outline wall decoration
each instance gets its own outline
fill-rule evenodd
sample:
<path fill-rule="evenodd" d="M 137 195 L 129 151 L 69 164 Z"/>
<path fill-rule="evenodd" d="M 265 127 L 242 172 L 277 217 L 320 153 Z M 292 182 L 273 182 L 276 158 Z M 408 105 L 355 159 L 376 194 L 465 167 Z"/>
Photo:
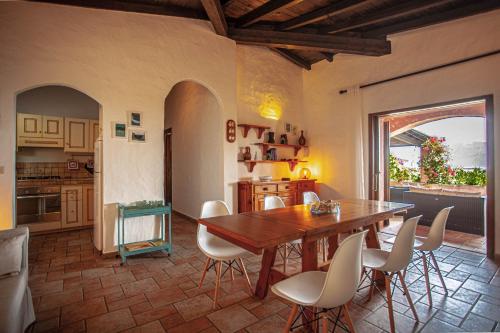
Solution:
<path fill-rule="evenodd" d="M 140 127 L 142 124 L 142 112 L 132 111 L 130 112 L 129 113 L 128 124 L 129 126 Z"/>
<path fill-rule="evenodd" d="M 127 134 L 126 129 L 127 127 L 125 122 L 112 122 L 112 138 L 120 138 L 125 139 L 127 138 Z"/>
<path fill-rule="evenodd" d="M 145 143 L 146 141 L 146 131 L 141 129 L 129 129 L 129 140 L 130 142 Z"/>
<path fill-rule="evenodd" d="M 292 125 L 289 123 L 285 123 L 284 127 L 285 127 L 284 129 L 286 133 L 290 133 L 292 130 Z"/>
<path fill-rule="evenodd" d="M 236 125 L 235 121 L 230 119 L 226 123 L 226 140 L 230 143 L 231 143 L 235 142 L 236 138 Z"/>
<path fill-rule="evenodd" d="M 298 140 L 299 145 L 304 146 L 306 145 L 306 140 L 304 136 L 303 130 L 301 130 L 301 134 Z"/>
<path fill-rule="evenodd" d="M 68 161 L 67 159 L 67 169 L 70 170 L 79 170 L 79 164 L 78 160 L 73 159 L 69 159 Z"/>

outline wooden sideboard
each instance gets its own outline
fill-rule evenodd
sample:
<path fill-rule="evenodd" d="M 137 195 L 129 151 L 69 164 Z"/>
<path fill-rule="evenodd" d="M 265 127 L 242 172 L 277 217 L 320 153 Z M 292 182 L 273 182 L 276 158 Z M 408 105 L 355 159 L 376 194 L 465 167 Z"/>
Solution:
<path fill-rule="evenodd" d="M 260 182 L 258 181 L 238 181 L 238 213 L 254 211 L 259 211 L 264 209 L 264 197 L 271 195 L 277 195 L 283 200 L 286 206 L 290 206 L 303 203 L 303 192 L 311 191 L 315 191 L 315 179 L 300 180 Z"/>

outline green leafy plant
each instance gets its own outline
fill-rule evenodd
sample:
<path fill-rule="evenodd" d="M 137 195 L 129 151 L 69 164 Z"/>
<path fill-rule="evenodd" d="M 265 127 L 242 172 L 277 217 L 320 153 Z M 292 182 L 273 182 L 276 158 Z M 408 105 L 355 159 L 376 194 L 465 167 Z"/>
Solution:
<path fill-rule="evenodd" d="M 404 166 L 404 161 L 398 158 L 391 154 L 389 156 L 389 168 L 390 178 L 392 181 L 401 182 L 405 181 L 420 182 L 420 175 L 418 169 L 408 168 Z"/>
<path fill-rule="evenodd" d="M 461 185 L 470 185 L 485 186 L 487 182 L 486 170 L 479 168 L 475 168 L 469 171 L 465 170 L 462 168 L 457 168 L 455 171 L 454 184 Z"/>
<path fill-rule="evenodd" d="M 422 156 L 420 162 L 420 166 L 424 174 L 427 178 L 427 183 L 434 184 L 451 184 L 455 175 L 455 172 L 449 164 L 450 157 L 449 148 L 445 143 L 445 139 L 443 138 L 431 137 L 422 144 Z"/>

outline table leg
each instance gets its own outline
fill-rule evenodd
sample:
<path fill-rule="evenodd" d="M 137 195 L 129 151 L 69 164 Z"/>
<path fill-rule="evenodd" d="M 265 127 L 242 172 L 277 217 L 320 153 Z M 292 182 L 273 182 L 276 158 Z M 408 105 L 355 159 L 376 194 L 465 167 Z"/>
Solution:
<path fill-rule="evenodd" d="M 255 292 L 255 296 L 261 299 L 265 298 L 268 292 L 269 284 L 269 280 L 271 269 L 274 265 L 275 260 L 277 251 L 277 246 L 273 247 L 264 249 L 264 252 L 262 258 L 261 271 L 260 269 L 259 278 L 256 287 Z"/>
<path fill-rule="evenodd" d="M 328 237 L 328 255 L 327 259 L 330 260 L 331 260 L 338 247 L 338 234 L 336 234 Z"/>

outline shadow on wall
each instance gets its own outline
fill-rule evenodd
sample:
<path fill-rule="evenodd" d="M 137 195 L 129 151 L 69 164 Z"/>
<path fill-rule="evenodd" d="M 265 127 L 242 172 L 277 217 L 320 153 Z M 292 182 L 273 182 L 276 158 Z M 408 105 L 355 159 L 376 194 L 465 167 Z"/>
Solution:
<path fill-rule="evenodd" d="M 224 200 L 224 122 L 221 108 L 216 96 L 206 87 L 199 83 L 192 81 L 183 81 L 176 84 L 165 99 L 165 129 L 172 128 L 171 143 L 171 184 L 169 184 L 168 170 L 165 178 L 167 188 L 171 185 L 172 193 L 172 205 L 174 210 L 190 217 L 198 218 L 202 203 L 207 200 Z"/>
<path fill-rule="evenodd" d="M 338 199 L 342 199 L 343 197 L 342 195 L 331 187 L 323 183 L 316 183 L 316 189 L 318 192 L 321 199 L 322 200 Z"/>

